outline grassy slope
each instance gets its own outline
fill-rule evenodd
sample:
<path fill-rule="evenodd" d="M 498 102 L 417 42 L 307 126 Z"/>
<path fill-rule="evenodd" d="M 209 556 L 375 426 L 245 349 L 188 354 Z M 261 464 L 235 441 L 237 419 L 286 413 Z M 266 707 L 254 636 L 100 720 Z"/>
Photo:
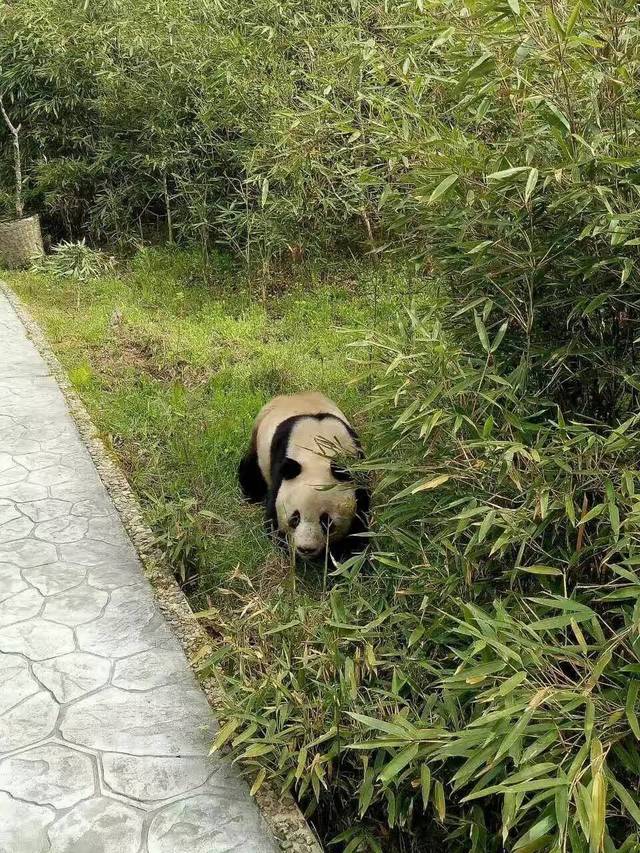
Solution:
<path fill-rule="evenodd" d="M 379 293 L 403 291 L 401 279 L 366 268 L 333 274 L 331 284 L 321 281 L 321 276 L 307 273 L 270 294 L 265 303 L 251 294 L 246 278 L 219 261 L 204 284 L 196 259 L 186 254 L 144 251 L 119 276 L 94 280 L 78 289 L 73 281 L 30 273 L 12 273 L 5 276 L 41 324 L 107 442 L 112 446 L 144 506 L 149 521 L 166 546 L 175 568 L 198 567 L 201 581 L 195 604 L 203 604 L 207 594 L 238 567 L 250 577 L 258 578 L 266 565 L 277 566 L 280 561 L 263 532 L 259 509 L 241 504 L 234 473 L 249 436 L 253 417 L 272 394 L 313 387 L 329 393 L 352 414 L 360 407 L 366 389 L 353 384 L 354 366 L 349 363 L 346 328 L 379 322 L 390 315 L 390 305 Z"/>

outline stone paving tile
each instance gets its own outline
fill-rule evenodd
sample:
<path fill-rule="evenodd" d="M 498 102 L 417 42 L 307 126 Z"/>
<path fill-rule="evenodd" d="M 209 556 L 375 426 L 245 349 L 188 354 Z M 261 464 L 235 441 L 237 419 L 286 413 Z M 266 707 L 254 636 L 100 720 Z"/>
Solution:
<path fill-rule="evenodd" d="M 40 689 L 38 692 L 6 710 L 0 719 L 0 756 L 5 753 L 24 748 L 53 735 L 58 719 L 60 708 L 56 702 L 49 693 Z"/>
<path fill-rule="evenodd" d="M 113 791 L 136 800 L 145 801 L 167 800 L 178 797 L 204 785 L 211 772 L 211 762 L 203 757 L 135 756 L 116 753 L 104 753 L 102 758 L 104 781 Z"/>
<path fill-rule="evenodd" d="M 278 849 L 236 769 L 225 759 L 207 755 L 216 724 L 178 644 L 159 611 L 124 528 L 67 411 L 62 394 L 5 297 L 0 294 L 0 853 L 273 853 Z"/>
<path fill-rule="evenodd" d="M 48 841 L 47 830 L 54 820 L 57 813 L 51 808 L 34 805 L 26 802 L 16 801 L 7 794 L 0 791 L 0 850 L 4 853 L 44 853 L 51 849 Z"/>
<path fill-rule="evenodd" d="M 49 805 L 57 809 L 63 809 L 73 806 L 81 800 L 93 797 L 95 789 L 94 759 L 89 755 L 58 743 L 50 743 L 28 749 L 7 758 L 0 765 L 0 789 L 17 799 L 24 800 L 41 805 Z"/>
<path fill-rule="evenodd" d="M 107 797 L 97 797 L 80 803 L 61 817 L 49 827 L 48 834 L 53 850 L 68 853 L 136 853 L 140 850 L 143 839 L 143 825 L 144 815 L 141 811 Z"/>
<path fill-rule="evenodd" d="M 36 588 L 45 596 L 54 595 L 75 587 L 82 583 L 87 577 L 87 570 L 85 566 L 78 566 L 64 562 L 56 561 L 44 565 L 22 570 L 21 577 L 27 582 Z"/>
<path fill-rule="evenodd" d="M 28 585 L 22 576 L 20 567 L 12 564 L 0 563 L 0 603 L 17 593 L 28 588 Z"/>
<path fill-rule="evenodd" d="M 79 698 L 95 691 L 108 683 L 112 667 L 111 661 L 97 656 L 81 652 L 72 652 L 43 661 L 32 664 L 33 673 L 40 683 L 53 694 L 59 703 L 68 704 Z"/>
<path fill-rule="evenodd" d="M 0 627 L 11 625 L 20 622 L 24 621 L 38 614 L 42 608 L 44 599 L 40 593 L 35 589 L 31 588 L 27 588 L 0 603 Z"/>
<path fill-rule="evenodd" d="M 0 716 L 9 710 L 17 706 L 27 698 L 35 694 L 40 690 L 40 686 L 35 678 L 31 675 L 28 664 L 22 657 L 5 654 L 0 656 Z"/>
<path fill-rule="evenodd" d="M 247 815 L 242 802 L 218 795 L 201 795 L 172 803 L 159 811 L 153 818 L 149 827 L 148 848 L 149 853 L 176 853 L 176 851 L 189 851 L 189 853 L 211 853 L 215 849 L 240 853 L 252 849 L 252 840 L 259 828 L 255 815 Z M 211 846 L 212 836 L 215 836 L 217 848 Z"/>

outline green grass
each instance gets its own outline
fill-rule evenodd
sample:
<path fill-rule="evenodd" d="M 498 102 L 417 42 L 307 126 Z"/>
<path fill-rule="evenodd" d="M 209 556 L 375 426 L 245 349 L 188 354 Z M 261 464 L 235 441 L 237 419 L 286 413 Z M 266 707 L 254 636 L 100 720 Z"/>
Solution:
<path fill-rule="evenodd" d="M 4 275 L 41 325 L 108 445 L 113 449 L 141 501 L 148 520 L 178 573 L 197 570 L 200 580 L 193 604 L 199 606 L 236 570 L 257 581 L 282 567 L 282 559 L 263 532 L 260 509 L 242 504 L 236 481 L 235 470 L 250 436 L 252 421 L 262 404 L 274 394 L 311 388 L 323 390 L 346 409 L 366 434 L 366 422 L 356 414 L 366 400 L 368 386 L 357 380 L 348 345 L 354 336 L 347 330 L 389 322 L 395 301 L 404 298 L 407 286 L 401 273 L 364 265 L 330 271 L 306 270 L 269 280 L 264 297 L 264 282 L 253 284 L 223 257 L 215 259 L 204 276 L 197 255 L 145 249 L 116 275 L 81 283 L 51 274 L 9 273 Z"/>

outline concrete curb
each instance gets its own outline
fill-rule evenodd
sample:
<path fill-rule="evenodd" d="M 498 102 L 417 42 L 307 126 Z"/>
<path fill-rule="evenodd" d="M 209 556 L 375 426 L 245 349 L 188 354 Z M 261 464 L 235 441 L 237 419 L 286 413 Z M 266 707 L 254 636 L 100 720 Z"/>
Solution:
<path fill-rule="evenodd" d="M 193 662 L 197 654 L 211 644 L 207 634 L 195 618 L 184 594 L 178 585 L 155 543 L 155 536 L 145 523 L 141 508 L 126 478 L 101 440 L 87 410 L 72 385 L 40 328 L 30 315 L 21 301 L 5 282 L 0 280 L 0 290 L 7 298 L 23 323 L 29 337 L 57 380 L 82 439 L 115 506 L 141 561 L 145 575 L 151 584 L 160 610 L 181 644 L 191 667 L 197 677 L 210 704 L 215 712 L 220 706 L 220 692 L 214 679 L 202 679 Z M 322 853 L 322 847 L 291 796 L 280 797 L 272 787 L 264 784 L 255 798 L 269 827 L 279 843 L 282 850 L 288 853 Z"/>

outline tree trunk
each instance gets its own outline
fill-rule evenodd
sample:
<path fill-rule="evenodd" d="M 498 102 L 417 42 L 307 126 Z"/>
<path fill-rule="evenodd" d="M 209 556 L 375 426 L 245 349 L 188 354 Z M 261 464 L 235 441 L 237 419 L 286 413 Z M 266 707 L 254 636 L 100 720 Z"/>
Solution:
<path fill-rule="evenodd" d="M 22 188 L 21 158 L 18 133 L 13 134 L 14 166 L 16 190 L 15 205 L 17 218 L 21 219 L 23 215 Z"/>
<path fill-rule="evenodd" d="M 171 204 L 168 188 L 168 184 L 166 172 L 163 172 L 163 187 L 166 211 L 168 238 L 168 244 L 174 244 L 173 228 Z"/>
<path fill-rule="evenodd" d="M 21 159 L 19 139 L 20 123 L 17 127 L 13 125 L 5 109 L 2 97 L 0 97 L 0 111 L 11 134 L 14 156 L 15 194 L 15 206 L 17 219 L 23 218 L 23 207 L 22 194 L 23 184 L 21 166 Z"/>

